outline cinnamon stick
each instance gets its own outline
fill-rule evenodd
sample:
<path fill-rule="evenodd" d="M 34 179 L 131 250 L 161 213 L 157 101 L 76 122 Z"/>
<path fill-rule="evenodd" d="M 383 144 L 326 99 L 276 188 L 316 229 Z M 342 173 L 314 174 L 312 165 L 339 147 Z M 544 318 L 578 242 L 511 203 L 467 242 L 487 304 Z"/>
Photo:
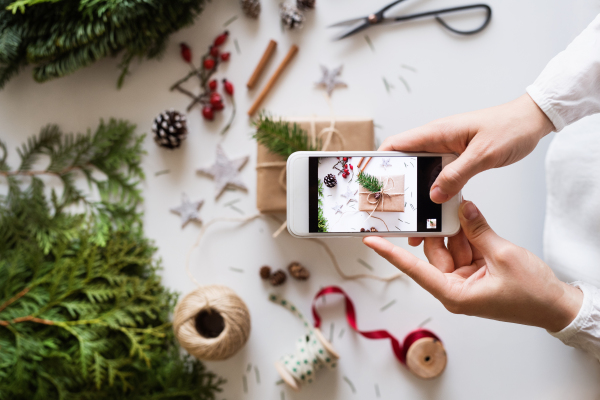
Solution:
<path fill-rule="evenodd" d="M 271 39 L 266 49 L 256 67 L 250 78 L 247 83 L 247 88 L 252 89 L 262 74 L 265 68 L 267 63 L 275 51 L 277 46 L 277 42 Z"/>
<path fill-rule="evenodd" d="M 298 48 L 296 45 L 292 45 L 285 58 L 280 64 L 277 69 L 271 77 L 268 82 L 259 95 L 249 110 L 247 115 L 252 116 L 256 112 L 267 95 L 272 88 L 279 77 L 296 54 L 298 52 Z"/>
<path fill-rule="evenodd" d="M 371 161 L 372 157 L 369 157 L 365 163 L 361 170 L 361 172 L 364 172 L 365 169 L 370 161 Z"/>
<path fill-rule="evenodd" d="M 364 157 L 361 157 L 357 165 L 357 168 L 360 168 L 362 163 L 364 159 Z"/>

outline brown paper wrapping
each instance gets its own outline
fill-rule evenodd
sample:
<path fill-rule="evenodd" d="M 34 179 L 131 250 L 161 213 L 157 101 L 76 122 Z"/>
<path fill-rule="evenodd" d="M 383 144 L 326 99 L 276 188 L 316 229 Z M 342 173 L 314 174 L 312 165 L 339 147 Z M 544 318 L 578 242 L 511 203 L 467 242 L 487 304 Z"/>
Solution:
<path fill-rule="evenodd" d="M 344 139 L 344 147 L 342 148 L 340 140 L 334 134 L 327 151 L 374 151 L 374 125 L 372 119 L 364 119 L 353 117 L 335 117 L 335 127 Z M 257 168 L 257 209 L 263 213 L 271 213 L 286 212 L 286 192 L 278 182 L 281 171 L 280 167 L 271 167 L 267 168 Z M 315 121 L 315 131 L 317 135 L 324 129 L 331 126 L 331 117 L 305 118 L 289 118 L 288 121 L 297 123 L 303 129 L 310 133 L 311 129 L 311 121 Z M 269 162 L 281 162 L 286 160 L 282 157 L 272 153 L 263 145 L 258 144 L 257 153 L 257 165 Z"/>
<path fill-rule="evenodd" d="M 384 185 L 383 189 L 384 195 L 377 205 L 374 193 L 369 196 L 369 192 L 361 186 L 359 188 L 358 211 L 370 212 L 377 211 L 382 212 L 404 212 L 404 175 L 396 175 L 392 176 L 383 176 L 379 179 L 383 179 Z"/>

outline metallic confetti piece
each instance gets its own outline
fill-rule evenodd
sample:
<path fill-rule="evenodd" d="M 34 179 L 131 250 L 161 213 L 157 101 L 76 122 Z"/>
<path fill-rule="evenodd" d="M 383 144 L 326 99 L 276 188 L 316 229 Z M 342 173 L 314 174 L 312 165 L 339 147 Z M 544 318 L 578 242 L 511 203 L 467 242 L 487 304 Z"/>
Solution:
<path fill-rule="evenodd" d="M 333 341 L 334 328 L 334 324 L 332 321 L 330 329 L 330 333 L 329 342 L 332 343 Z"/>
<path fill-rule="evenodd" d="M 257 366 L 254 366 L 256 380 L 258 385 L 259 383 L 260 385 L 260 374 Z"/>
<path fill-rule="evenodd" d="M 245 214 L 244 211 L 233 205 L 231 205 L 228 207 L 243 215 Z"/>
<path fill-rule="evenodd" d="M 374 270 L 372 266 L 360 258 L 356 261 L 368 269 L 372 271 Z"/>
<path fill-rule="evenodd" d="M 375 49 L 373 44 L 369 36 L 367 35 L 364 36 L 365 40 L 373 52 L 375 52 Z"/>
<path fill-rule="evenodd" d="M 405 64 L 402 64 L 401 67 L 402 68 L 409 70 L 416 73 L 417 72 L 416 68 L 413 67 Z"/>
<path fill-rule="evenodd" d="M 345 330 L 343 327 L 342 330 L 341 329 L 339 336 L 338 334 L 338 339 L 341 339 L 343 336 L 345 332 Z"/>
<path fill-rule="evenodd" d="M 248 388 L 246 375 L 243 375 L 243 387 L 244 393 L 248 393 Z"/>
<path fill-rule="evenodd" d="M 284 383 L 285 382 L 281 379 L 279 380 L 276 382 L 275 381 L 275 385 L 280 385 Z"/>
<path fill-rule="evenodd" d="M 380 311 L 384 311 L 396 303 L 396 299 L 395 299 L 391 301 L 385 305 L 380 309 Z"/>
<path fill-rule="evenodd" d="M 165 170 L 158 171 L 154 174 L 156 177 L 162 175 L 170 173 L 170 170 L 169 169 L 165 169 Z"/>
<path fill-rule="evenodd" d="M 385 77 L 382 77 L 383 82 L 385 86 L 387 93 L 389 94 L 391 89 L 395 87 L 389 83 Z"/>
<path fill-rule="evenodd" d="M 411 90 L 406 80 L 401 76 L 399 76 L 399 80 L 403 83 L 405 87 L 409 94 L 410 92 L 411 94 Z"/>
<path fill-rule="evenodd" d="M 242 200 L 240 199 L 236 199 L 234 200 L 233 200 L 224 204 L 222 205 L 226 207 L 229 206 L 230 206 Z"/>
<path fill-rule="evenodd" d="M 239 18 L 238 17 L 237 15 L 236 15 L 232 17 L 226 21 L 223 25 L 225 27 L 229 26 L 232 23 Z"/>
<path fill-rule="evenodd" d="M 353 384 L 348 377 L 344 376 L 343 379 L 347 382 L 351 389 L 353 393 L 356 393 L 356 390 Z"/>
<path fill-rule="evenodd" d="M 238 39 L 234 39 L 234 43 L 236 50 L 236 51 L 238 55 L 242 53 L 241 52 L 239 44 L 237 40 Z"/>
<path fill-rule="evenodd" d="M 244 270 L 239 268 L 233 267 L 229 267 L 230 270 L 241 273 L 244 273 Z M 249 364 L 248 368 L 248 372 L 251 368 L 251 364 Z"/>
<path fill-rule="evenodd" d="M 422 327 L 431 321 L 433 319 L 430 317 L 426 319 L 423 322 L 417 326 L 420 328 Z"/>
<path fill-rule="evenodd" d="M 377 398 L 380 398 L 380 393 L 378 384 L 375 384 L 375 390 Z"/>

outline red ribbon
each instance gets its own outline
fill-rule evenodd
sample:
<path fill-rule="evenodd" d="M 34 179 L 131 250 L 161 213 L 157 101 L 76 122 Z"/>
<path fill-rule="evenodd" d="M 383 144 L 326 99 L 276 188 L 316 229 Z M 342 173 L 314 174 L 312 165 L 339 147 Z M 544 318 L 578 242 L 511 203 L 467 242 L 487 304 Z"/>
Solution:
<path fill-rule="evenodd" d="M 390 339 L 393 351 L 396 357 L 402 364 L 406 365 L 406 355 L 411 345 L 421 338 L 432 338 L 441 341 L 434 333 L 428 330 L 419 328 L 409 333 L 404 339 L 403 344 L 386 330 L 366 331 L 362 331 L 358 329 L 356 321 L 356 315 L 354 306 L 348 295 L 340 288 L 336 286 L 330 286 L 324 288 L 317 293 L 313 301 L 312 312 L 315 321 L 314 326 L 319 329 L 321 323 L 321 319 L 316 309 L 316 303 L 319 298 L 329 294 L 340 294 L 345 298 L 346 317 L 348 324 L 359 334 L 369 339 Z"/>

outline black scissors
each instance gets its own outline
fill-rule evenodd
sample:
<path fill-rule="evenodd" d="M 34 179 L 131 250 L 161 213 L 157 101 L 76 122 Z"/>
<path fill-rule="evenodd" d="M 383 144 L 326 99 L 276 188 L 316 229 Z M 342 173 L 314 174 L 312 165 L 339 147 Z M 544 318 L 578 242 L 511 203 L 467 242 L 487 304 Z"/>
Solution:
<path fill-rule="evenodd" d="M 464 35 L 470 35 L 475 34 L 485 29 L 491 20 L 492 10 L 487 4 L 475 4 L 442 9 L 427 12 L 387 18 L 383 15 L 386 11 L 404 0 L 398 0 L 389 4 L 377 12 L 364 17 L 356 18 L 344 21 L 332 25 L 329 27 L 337 27 L 355 25 L 360 22 L 362 23 L 344 34 L 336 38 L 336 40 L 342 39 L 357 33 L 372 26 L 383 24 L 388 24 L 422 18 L 429 17 L 433 17 L 445 28 L 454 33 Z M 459 30 L 448 25 L 440 16 L 441 15 L 476 9 L 482 9 L 486 11 L 486 16 L 482 25 L 475 29 L 471 30 Z"/>

